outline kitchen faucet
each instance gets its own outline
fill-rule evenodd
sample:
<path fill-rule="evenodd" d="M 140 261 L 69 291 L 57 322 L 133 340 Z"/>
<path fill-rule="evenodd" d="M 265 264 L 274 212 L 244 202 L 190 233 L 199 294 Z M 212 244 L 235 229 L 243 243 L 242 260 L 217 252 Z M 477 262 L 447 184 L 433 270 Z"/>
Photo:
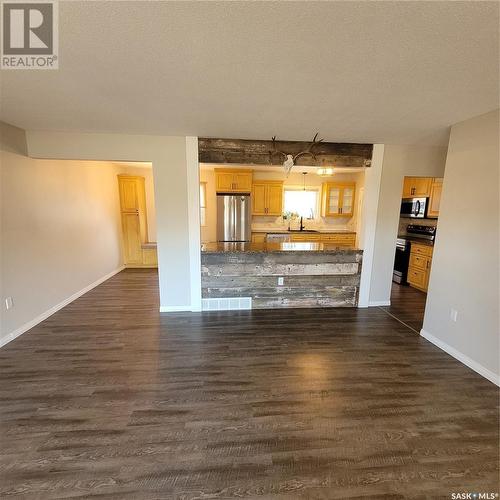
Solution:
<path fill-rule="evenodd" d="M 301 216 L 300 219 L 300 231 L 302 231 L 306 228 L 305 227 L 303 224 L 303 216 Z"/>

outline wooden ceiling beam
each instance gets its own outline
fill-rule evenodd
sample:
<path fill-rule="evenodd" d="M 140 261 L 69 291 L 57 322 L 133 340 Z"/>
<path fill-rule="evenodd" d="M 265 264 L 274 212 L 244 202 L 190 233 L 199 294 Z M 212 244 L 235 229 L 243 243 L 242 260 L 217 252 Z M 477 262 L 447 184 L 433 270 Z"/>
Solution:
<path fill-rule="evenodd" d="M 274 148 L 272 141 L 260 140 L 226 139 L 212 138 L 199 138 L 198 142 L 199 150 L 199 161 L 203 163 L 253 165 L 282 165 L 283 157 L 279 154 L 272 155 Z M 373 148 L 373 144 L 343 143 L 322 142 L 316 144 L 313 149 L 316 159 L 309 155 L 303 155 L 297 161 L 297 165 L 308 166 L 363 168 L 370 165 Z M 304 141 L 297 142 L 276 140 L 275 145 L 277 150 L 293 155 L 306 150 L 311 143 Z"/>

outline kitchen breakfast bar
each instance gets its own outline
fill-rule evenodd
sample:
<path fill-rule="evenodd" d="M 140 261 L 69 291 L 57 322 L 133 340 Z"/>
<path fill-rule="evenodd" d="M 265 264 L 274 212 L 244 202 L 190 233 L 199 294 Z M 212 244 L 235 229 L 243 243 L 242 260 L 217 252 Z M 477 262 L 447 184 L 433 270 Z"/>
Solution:
<path fill-rule="evenodd" d="M 363 251 L 353 246 L 342 246 L 330 243 L 312 242 L 222 243 L 203 243 L 201 253 L 203 310 L 207 310 L 252 308 L 256 309 L 314 307 L 357 307 Z"/>

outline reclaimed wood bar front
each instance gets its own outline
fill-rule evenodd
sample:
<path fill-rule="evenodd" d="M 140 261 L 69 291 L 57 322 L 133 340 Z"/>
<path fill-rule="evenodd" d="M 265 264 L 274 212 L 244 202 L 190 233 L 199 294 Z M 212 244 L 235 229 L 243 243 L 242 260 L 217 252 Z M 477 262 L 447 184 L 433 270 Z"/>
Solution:
<path fill-rule="evenodd" d="M 202 245 L 202 299 L 222 299 L 240 297 L 251 297 L 251 307 L 255 309 L 297 307 L 353 307 L 357 306 L 363 251 L 353 247 L 324 243 L 215 243 Z"/>

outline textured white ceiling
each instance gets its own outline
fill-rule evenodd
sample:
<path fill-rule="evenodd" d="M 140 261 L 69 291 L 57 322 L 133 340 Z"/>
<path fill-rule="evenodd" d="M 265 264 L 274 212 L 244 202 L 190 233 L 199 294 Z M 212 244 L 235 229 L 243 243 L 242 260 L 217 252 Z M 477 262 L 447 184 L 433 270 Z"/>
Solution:
<path fill-rule="evenodd" d="M 59 71 L 2 71 L 1 120 L 27 129 L 208 136 L 218 137 L 267 139 L 276 134 L 281 139 L 310 140 L 316 131 L 328 141 L 445 144 L 449 125 L 498 107 L 498 38 L 499 2 L 115 2 L 61 1 Z"/>

